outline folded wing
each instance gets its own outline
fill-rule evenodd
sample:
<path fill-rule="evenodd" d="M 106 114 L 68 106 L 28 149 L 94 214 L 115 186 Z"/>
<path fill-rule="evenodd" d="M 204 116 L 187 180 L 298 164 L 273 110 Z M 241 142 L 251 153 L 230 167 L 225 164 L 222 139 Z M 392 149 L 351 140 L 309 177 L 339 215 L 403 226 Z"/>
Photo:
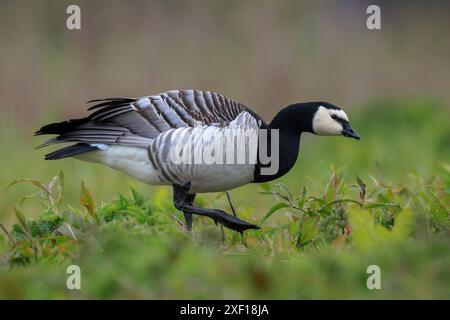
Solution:
<path fill-rule="evenodd" d="M 46 140 L 40 147 L 58 143 L 75 142 L 76 144 L 56 151 L 47 155 L 45 159 L 58 159 L 72 156 L 98 149 L 103 145 L 120 145 L 142 147 L 148 147 L 152 141 L 162 133 L 171 129 L 210 125 L 224 127 L 237 118 L 239 114 L 245 111 L 252 115 L 258 122 L 263 123 L 262 119 L 252 110 L 240 103 L 225 97 L 219 94 L 206 91 L 192 90 L 173 90 L 156 95 L 137 98 L 111 98 L 90 101 L 96 104 L 88 109 L 95 111 L 85 118 L 72 120 L 46 125 L 36 132 L 36 135 L 53 134 L 57 136 Z"/>

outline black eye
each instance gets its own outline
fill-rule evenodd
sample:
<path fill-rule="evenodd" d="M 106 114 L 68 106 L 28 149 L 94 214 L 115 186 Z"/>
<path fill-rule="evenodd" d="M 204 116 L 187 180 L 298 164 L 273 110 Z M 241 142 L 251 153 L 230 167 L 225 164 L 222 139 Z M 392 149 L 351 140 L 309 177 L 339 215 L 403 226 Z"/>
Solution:
<path fill-rule="evenodd" d="M 331 114 L 332 119 L 333 119 L 339 123 L 343 124 L 347 122 L 347 121 L 343 119 L 338 116 L 333 114 L 332 116 Z"/>

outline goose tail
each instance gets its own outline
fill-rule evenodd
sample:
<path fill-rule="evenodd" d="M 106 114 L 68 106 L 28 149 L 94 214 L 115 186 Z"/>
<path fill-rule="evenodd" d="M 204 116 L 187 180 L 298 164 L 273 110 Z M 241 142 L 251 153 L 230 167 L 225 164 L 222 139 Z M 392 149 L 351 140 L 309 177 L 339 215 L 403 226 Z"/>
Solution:
<path fill-rule="evenodd" d="M 97 146 L 93 146 L 88 144 L 81 143 L 71 145 L 57 150 L 55 151 L 45 155 L 45 160 L 56 160 L 64 158 L 72 157 L 78 155 L 96 150 L 98 150 Z"/>

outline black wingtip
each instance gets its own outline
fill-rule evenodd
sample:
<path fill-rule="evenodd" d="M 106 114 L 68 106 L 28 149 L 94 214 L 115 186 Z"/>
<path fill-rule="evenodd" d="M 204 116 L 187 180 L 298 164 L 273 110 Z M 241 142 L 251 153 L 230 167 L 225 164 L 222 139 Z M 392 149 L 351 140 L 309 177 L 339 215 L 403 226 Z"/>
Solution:
<path fill-rule="evenodd" d="M 123 100 L 127 100 L 132 99 L 134 100 L 136 98 L 128 97 L 110 97 L 108 98 L 94 99 L 87 101 L 87 104 L 95 102 L 103 102 L 110 101 Z"/>
<path fill-rule="evenodd" d="M 33 135 L 36 136 L 42 135 L 46 134 L 46 128 L 45 128 L 46 126 L 42 127 L 39 130 L 35 131 Z"/>
<path fill-rule="evenodd" d="M 56 160 L 64 158 L 71 157 L 92 151 L 97 150 L 98 150 L 98 148 L 94 146 L 92 146 L 88 144 L 77 144 L 69 146 L 57 150 L 46 155 L 44 157 L 45 160 Z"/>
<path fill-rule="evenodd" d="M 42 127 L 33 134 L 36 136 L 40 135 L 53 134 L 63 134 L 69 132 L 75 128 L 76 127 L 87 122 L 88 121 L 87 117 L 82 119 L 73 119 L 66 121 L 54 123 L 51 123 Z"/>
<path fill-rule="evenodd" d="M 136 101 L 136 98 L 130 97 L 111 97 L 113 98 L 95 99 L 91 100 L 86 103 L 88 104 L 93 103 L 97 103 L 87 109 L 88 111 L 99 108 L 109 106 L 113 106 L 119 104 L 130 103 Z"/>

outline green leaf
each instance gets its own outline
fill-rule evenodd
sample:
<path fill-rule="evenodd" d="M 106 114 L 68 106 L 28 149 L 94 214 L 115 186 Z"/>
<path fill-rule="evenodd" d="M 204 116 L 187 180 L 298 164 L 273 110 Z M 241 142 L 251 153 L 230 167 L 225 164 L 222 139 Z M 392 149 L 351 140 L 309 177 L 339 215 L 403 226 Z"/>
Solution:
<path fill-rule="evenodd" d="M 41 220 L 37 220 L 35 221 L 31 220 L 28 224 L 29 224 L 30 230 L 33 237 L 35 238 L 48 235 L 52 232 L 52 227 L 53 225 L 49 222 Z"/>
<path fill-rule="evenodd" d="M 263 223 L 272 215 L 277 211 L 283 208 L 290 207 L 288 204 L 284 203 L 278 203 L 274 205 L 263 218 L 261 221 L 261 223 Z"/>
<path fill-rule="evenodd" d="M 274 186 L 278 188 L 285 194 L 282 193 L 282 195 L 286 197 L 288 200 L 292 199 L 292 194 L 287 185 L 283 183 L 278 183 Z"/>
<path fill-rule="evenodd" d="M 20 227 L 25 235 L 30 239 L 32 239 L 32 234 L 28 224 L 25 217 L 21 211 L 16 207 L 14 206 L 15 215 Z"/>
<path fill-rule="evenodd" d="M 129 202 L 127 198 L 124 195 L 120 194 L 119 195 L 117 201 L 116 201 L 118 209 L 121 210 L 126 210 L 129 204 Z"/>
<path fill-rule="evenodd" d="M 306 199 L 307 191 L 306 187 L 303 187 L 302 191 L 298 198 L 297 199 L 297 207 L 303 209 L 304 205 Z"/>
<path fill-rule="evenodd" d="M 143 195 L 138 192 L 137 190 L 130 186 L 131 191 L 132 193 L 133 199 L 136 205 L 141 206 L 145 203 L 145 199 Z"/>
<path fill-rule="evenodd" d="M 400 209 L 400 205 L 397 203 L 373 203 L 375 204 L 370 204 L 365 206 L 366 209 L 373 209 L 383 207 L 396 207 Z"/>
<path fill-rule="evenodd" d="M 322 206 L 321 208 L 317 210 L 319 212 L 325 209 L 330 206 L 337 204 L 344 203 L 354 203 L 360 206 L 361 207 L 363 206 L 361 202 L 351 199 L 338 199 L 329 202 L 323 205 Z"/>
<path fill-rule="evenodd" d="M 99 220 L 96 214 L 94 202 L 92 194 L 89 189 L 88 190 L 85 186 L 83 181 L 81 184 L 80 198 L 80 202 L 87 210 L 89 214 L 94 220 L 97 224 L 99 224 Z"/>
<path fill-rule="evenodd" d="M 309 242 L 316 238 L 319 233 L 319 218 L 320 217 L 317 216 L 313 217 L 306 217 L 300 227 L 298 242 L 298 246 L 303 246 Z"/>
<path fill-rule="evenodd" d="M 267 195 L 276 195 L 279 193 L 272 191 L 261 191 L 257 193 L 260 193 L 258 194 Z"/>

